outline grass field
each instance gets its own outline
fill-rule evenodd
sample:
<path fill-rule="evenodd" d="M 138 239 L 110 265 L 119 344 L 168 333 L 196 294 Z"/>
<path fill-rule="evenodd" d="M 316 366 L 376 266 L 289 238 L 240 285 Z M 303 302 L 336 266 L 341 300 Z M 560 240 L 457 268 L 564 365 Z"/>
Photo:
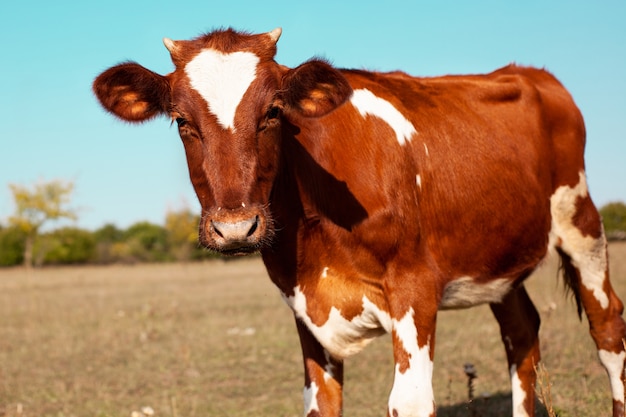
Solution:
<path fill-rule="evenodd" d="M 266 275 L 259 257 L 228 262 L 216 261 L 206 263 L 40 269 L 29 272 L 19 269 L 0 270 L 0 416 L 65 417 L 138 416 L 144 406 L 147 415 L 179 417 L 210 416 L 302 416 L 302 364 L 293 318 Z M 439 416 L 510 416 L 510 392 L 506 362 L 497 326 L 487 306 L 469 310 L 445 312 L 439 318 L 434 379 Z M 607 378 L 597 359 L 585 321 L 578 320 L 573 299 L 565 296 L 562 284 L 556 277 L 556 265 L 551 263 L 528 280 L 527 288 L 542 316 L 541 339 L 544 363 L 551 386 L 551 400 L 560 417 L 608 415 L 611 403 Z M 389 337 L 383 337 L 346 363 L 345 416 L 385 416 L 387 396 L 392 382 L 393 366 Z M 619 295 L 626 299 L 626 243 L 610 245 L 612 279 Z M 479 376 L 474 382 L 475 401 L 469 410 L 467 382 L 462 365 L 473 363 Z"/>

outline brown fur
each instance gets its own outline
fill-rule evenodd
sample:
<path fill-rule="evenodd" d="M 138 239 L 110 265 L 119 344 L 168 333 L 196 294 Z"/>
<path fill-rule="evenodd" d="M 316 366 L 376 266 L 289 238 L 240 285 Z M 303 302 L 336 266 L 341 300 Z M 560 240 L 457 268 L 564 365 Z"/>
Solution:
<path fill-rule="evenodd" d="M 326 62 L 314 59 L 291 70 L 274 62 L 275 36 L 246 34 L 227 29 L 169 45 L 177 70 L 163 77 L 134 64 L 123 64 L 106 71 L 94 81 L 94 91 L 106 109 L 124 120 L 138 122 L 162 113 L 177 121 L 187 156 L 191 180 L 202 207 L 200 242 L 208 248 L 228 254 L 242 254 L 260 250 L 270 276 L 287 299 L 301 293 L 305 298 L 304 311 L 294 307 L 304 357 L 306 386 L 316 383 L 318 410 L 310 410 L 309 416 L 340 416 L 344 352 L 330 338 L 319 341 L 313 333 L 320 326 L 328 326 L 333 308 L 348 323 L 373 312 L 364 308 L 364 298 L 391 319 L 395 360 L 401 377 L 411 369 L 411 343 L 434 354 L 436 314 L 449 283 L 463 278 L 456 290 L 479 294 L 467 303 L 479 303 L 488 284 L 508 280 L 502 303 L 491 304 L 507 349 L 508 367 L 515 367 L 526 395 L 524 406 L 529 414 L 534 413 L 534 365 L 539 359 L 538 335 L 539 317 L 521 283 L 546 256 L 552 221 L 550 198 L 558 188 L 576 186 L 584 169 L 585 130 L 582 117 L 567 90 L 546 70 L 509 65 L 490 74 L 420 78 L 400 72 L 386 73 L 336 69 Z M 202 48 L 214 48 L 223 52 L 248 51 L 258 55 L 257 76 L 237 108 L 234 130 L 224 130 L 185 76 L 184 67 Z M 605 311 L 591 290 L 580 287 L 581 273 L 558 241 L 568 287 L 572 289 L 581 312 L 584 307 L 598 348 L 617 353 L 625 349 L 618 342 L 626 332 L 621 315 L 622 305 L 610 287 L 607 270 L 603 289 L 610 303 Z M 376 115 L 361 115 L 349 100 L 357 89 L 366 89 L 395 108 L 417 131 L 401 145 L 391 125 Z M 589 198 L 580 198 L 574 210 L 573 225 L 583 235 L 601 241 L 603 235 L 597 211 Z M 418 340 L 408 340 L 394 325 L 411 311 Z M 384 322 L 369 328 L 351 328 L 364 340 L 383 332 Z M 623 413 L 623 402 L 614 406 L 614 417 Z M 404 411 L 390 405 L 390 413 L 401 415 Z M 325 372 L 329 366 L 335 370 L 329 377 Z"/>

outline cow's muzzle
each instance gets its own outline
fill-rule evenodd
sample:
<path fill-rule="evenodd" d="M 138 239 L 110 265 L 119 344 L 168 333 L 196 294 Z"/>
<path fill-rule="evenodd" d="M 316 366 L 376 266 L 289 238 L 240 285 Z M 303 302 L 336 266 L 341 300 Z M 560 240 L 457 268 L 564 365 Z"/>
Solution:
<path fill-rule="evenodd" d="M 209 214 L 205 214 L 200 225 L 200 240 L 201 244 L 210 249 L 228 255 L 239 255 L 246 254 L 258 251 L 267 240 L 266 235 L 268 232 L 268 223 L 267 216 L 260 210 L 239 210 L 219 210 Z"/>

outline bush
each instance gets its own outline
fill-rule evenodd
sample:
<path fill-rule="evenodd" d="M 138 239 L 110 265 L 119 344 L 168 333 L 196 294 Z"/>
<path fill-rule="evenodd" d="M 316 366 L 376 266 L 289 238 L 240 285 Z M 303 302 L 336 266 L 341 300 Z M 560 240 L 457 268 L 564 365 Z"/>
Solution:
<path fill-rule="evenodd" d="M 34 253 L 34 257 L 36 265 L 44 265 L 42 264 L 52 265 L 85 263 L 95 260 L 96 250 L 95 238 L 92 233 L 88 231 L 71 227 L 66 227 L 39 236 L 35 242 Z"/>
<path fill-rule="evenodd" d="M 93 233 L 96 244 L 96 255 L 95 262 L 105 264 L 123 261 L 123 259 L 119 257 L 115 249 L 124 239 L 124 232 L 112 224 L 108 224 L 98 229 Z"/>
<path fill-rule="evenodd" d="M 26 234 L 22 229 L 16 227 L 0 228 L 0 266 L 11 266 L 23 264 L 23 256 L 25 248 Z"/>
<path fill-rule="evenodd" d="M 161 226 L 146 222 L 140 222 L 133 225 L 124 232 L 124 241 L 125 247 L 118 248 L 126 261 L 158 262 L 172 260 L 172 256 L 169 253 L 169 242 L 167 230 Z"/>
<path fill-rule="evenodd" d="M 603 220 L 605 231 L 609 240 L 626 240 L 626 204 L 619 202 L 613 202 L 604 206 L 599 210 Z"/>
<path fill-rule="evenodd" d="M 200 220 L 200 216 L 193 213 L 188 207 L 178 211 L 170 211 L 166 214 L 165 227 L 168 233 L 169 241 L 169 251 L 173 259 L 177 261 L 195 261 L 219 257 L 219 255 L 209 251 L 199 245 L 198 236 L 198 228 Z"/>

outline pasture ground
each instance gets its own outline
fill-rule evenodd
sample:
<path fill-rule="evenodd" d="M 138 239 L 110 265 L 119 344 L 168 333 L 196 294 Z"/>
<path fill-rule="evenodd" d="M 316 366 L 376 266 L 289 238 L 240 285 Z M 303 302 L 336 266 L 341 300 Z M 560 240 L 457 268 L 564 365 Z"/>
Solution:
<path fill-rule="evenodd" d="M 126 266 L 53 268 L 28 271 L 21 269 L 0 269 L 0 417 L 100 417 L 139 416 L 143 406 L 152 408 L 155 417 L 234 416 L 302 416 L 302 369 L 299 345 L 291 313 L 269 280 L 258 257 L 232 261 L 216 261 L 194 264 L 161 264 Z M 510 392 L 507 367 L 498 327 L 486 305 L 468 310 L 444 312 L 439 315 L 434 380 L 439 417 L 510 416 Z M 579 322 L 573 298 L 565 295 L 561 279 L 557 280 L 556 263 L 552 261 L 527 281 L 528 290 L 542 316 L 541 340 L 544 363 L 551 386 L 551 401 L 560 417 L 608 415 L 611 403 L 607 378 L 598 361 L 585 318 Z M 385 416 L 387 396 L 392 383 L 393 367 L 389 337 L 382 337 L 346 363 L 345 416 Z M 626 243 L 610 244 L 612 280 L 620 296 L 626 299 Z M 464 363 L 473 363 L 479 376 L 474 382 L 475 403 L 469 405 Z"/>

